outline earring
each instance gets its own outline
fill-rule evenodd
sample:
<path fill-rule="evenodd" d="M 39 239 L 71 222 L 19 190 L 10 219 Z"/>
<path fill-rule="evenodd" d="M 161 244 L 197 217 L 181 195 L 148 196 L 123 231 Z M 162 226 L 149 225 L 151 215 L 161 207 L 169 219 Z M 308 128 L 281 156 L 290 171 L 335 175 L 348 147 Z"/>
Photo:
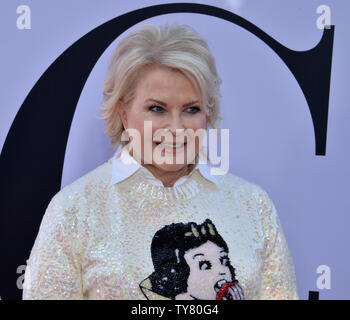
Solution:
<path fill-rule="evenodd" d="M 127 130 L 123 130 L 121 137 L 121 141 L 125 141 L 126 142 L 130 141 L 130 136 L 128 131 Z"/>

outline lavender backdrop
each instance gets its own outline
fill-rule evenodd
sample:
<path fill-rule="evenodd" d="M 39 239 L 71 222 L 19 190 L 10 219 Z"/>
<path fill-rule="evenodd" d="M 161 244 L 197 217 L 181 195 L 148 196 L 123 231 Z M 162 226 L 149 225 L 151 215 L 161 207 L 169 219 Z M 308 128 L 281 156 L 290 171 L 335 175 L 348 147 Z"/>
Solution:
<path fill-rule="evenodd" d="M 306 50 L 315 46 L 321 38 L 322 31 L 317 28 L 316 21 L 319 16 L 316 12 L 318 5 L 328 5 L 331 10 L 331 23 L 336 26 L 334 46 L 330 96 L 327 145 L 326 157 L 315 156 L 314 134 L 308 106 L 296 80 L 278 56 L 259 39 L 239 27 L 216 18 L 194 14 L 170 14 L 150 19 L 143 22 L 162 23 L 173 21 L 190 24 L 207 40 L 217 60 L 217 66 L 223 81 L 221 114 L 225 117 L 221 127 L 230 129 L 230 172 L 261 185 L 268 191 L 276 206 L 290 246 L 296 268 L 300 299 L 307 299 L 308 290 L 320 291 L 320 299 L 349 299 L 347 266 L 350 261 L 350 241 L 348 208 L 349 204 L 350 176 L 349 164 L 350 156 L 350 131 L 348 123 L 350 112 L 348 105 L 350 94 L 348 89 L 349 61 L 349 28 L 347 16 L 350 11 L 350 3 L 345 1 L 265 0 L 239 0 L 215 1 L 190 1 L 190 2 L 214 5 L 231 11 L 252 22 L 284 45 L 295 50 Z M 8 0 L 0 3 L 0 37 L 1 41 L 0 62 L 0 150 L 15 116 L 24 99 L 40 76 L 61 53 L 82 36 L 99 25 L 119 15 L 148 5 L 166 3 L 162 1 L 126 1 L 105 0 L 101 1 L 35 0 L 16 1 Z M 113 153 L 109 148 L 109 140 L 104 134 L 104 124 L 99 118 L 102 99 L 102 88 L 108 60 L 119 38 L 106 51 L 93 69 L 80 98 L 72 125 L 66 153 L 62 187 L 106 161 Z M 24 4 L 31 8 L 31 30 L 20 30 L 16 28 L 17 7 Z M 319 265 L 328 265 L 331 270 L 331 289 L 318 290 L 316 283 L 318 276 L 316 270 Z"/>

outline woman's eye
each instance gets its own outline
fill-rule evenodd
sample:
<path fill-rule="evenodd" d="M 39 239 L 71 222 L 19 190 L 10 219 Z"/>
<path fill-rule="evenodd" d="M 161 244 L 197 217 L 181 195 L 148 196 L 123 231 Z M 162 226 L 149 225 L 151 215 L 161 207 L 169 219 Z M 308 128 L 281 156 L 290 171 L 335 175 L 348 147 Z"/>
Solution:
<path fill-rule="evenodd" d="M 211 269 L 211 265 L 212 266 L 210 262 L 206 260 L 202 261 L 200 261 L 199 264 L 199 269 L 202 270 L 207 270 Z"/>
<path fill-rule="evenodd" d="M 164 111 L 163 107 L 157 106 L 151 106 L 150 105 L 149 110 L 156 113 L 163 113 Z"/>
<path fill-rule="evenodd" d="M 230 264 L 230 261 L 228 257 L 226 256 L 221 258 L 220 257 L 221 264 L 227 266 Z"/>
<path fill-rule="evenodd" d="M 200 108 L 196 106 L 192 107 L 191 107 L 187 109 L 187 112 L 191 114 L 194 114 L 198 112 L 199 110 L 200 112 Z"/>

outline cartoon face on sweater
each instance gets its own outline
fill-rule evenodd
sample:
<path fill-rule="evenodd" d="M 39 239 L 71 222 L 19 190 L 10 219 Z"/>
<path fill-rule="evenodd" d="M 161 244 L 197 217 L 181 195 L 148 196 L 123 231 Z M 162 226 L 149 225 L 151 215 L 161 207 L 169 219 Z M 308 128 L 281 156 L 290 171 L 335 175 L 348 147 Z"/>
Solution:
<path fill-rule="evenodd" d="M 222 248 L 221 248 L 211 241 L 208 241 L 197 248 L 193 248 L 187 251 L 184 255 L 185 260 L 190 268 L 190 272 L 187 281 L 187 293 L 178 295 L 175 299 L 186 298 L 187 296 L 198 300 L 215 300 L 218 293 L 222 285 L 233 281 L 234 276 L 227 252 Z"/>
<path fill-rule="evenodd" d="M 186 224 L 180 223 L 168 225 L 156 232 L 152 242 L 151 249 L 152 259 L 155 270 L 151 275 L 140 284 L 140 288 L 148 299 L 153 298 L 165 298 L 179 300 L 213 300 L 217 299 L 230 300 L 244 299 L 243 289 L 241 289 L 235 276 L 235 270 L 231 264 L 228 255 L 228 248 L 226 243 L 217 231 L 212 221 L 208 219 L 202 224 L 198 225 L 192 222 Z"/>

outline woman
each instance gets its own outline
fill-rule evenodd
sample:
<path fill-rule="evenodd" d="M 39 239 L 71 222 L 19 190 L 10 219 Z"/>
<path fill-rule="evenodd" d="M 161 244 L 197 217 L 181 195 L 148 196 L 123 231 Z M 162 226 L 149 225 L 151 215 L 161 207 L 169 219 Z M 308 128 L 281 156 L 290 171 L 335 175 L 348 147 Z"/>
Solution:
<path fill-rule="evenodd" d="M 149 253 L 153 235 L 167 225 L 192 222 L 197 223 L 210 219 L 225 240 L 227 248 L 221 246 L 226 254 L 230 253 L 230 258 L 245 299 L 298 299 L 293 263 L 284 234 L 273 204 L 263 189 L 232 174 L 213 175 L 211 164 L 201 162 L 206 156 L 203 146 L 204 131 L 210 127 L 215 128 L 218 117 L 220 80 L 216 72 L 215 61 L 203 39 L 188 26 L 163 26 L 148 25 L 131 33 L 120 41 L 110 63 L 104 90 L 103 116 L 108 134 L 114 146 L 119 146 L 114 157 L 107 162 L 63 189 L 52 199 L 45 214 L 27 265 L 23 299 L 145 299 L 142 288 L 139 284 L 153 272 L 153 263 Z M 190 298 L 188 283 L 186 289 L 177 298 Z M 200 243 L 198 250 L 203 250 Z"/>

